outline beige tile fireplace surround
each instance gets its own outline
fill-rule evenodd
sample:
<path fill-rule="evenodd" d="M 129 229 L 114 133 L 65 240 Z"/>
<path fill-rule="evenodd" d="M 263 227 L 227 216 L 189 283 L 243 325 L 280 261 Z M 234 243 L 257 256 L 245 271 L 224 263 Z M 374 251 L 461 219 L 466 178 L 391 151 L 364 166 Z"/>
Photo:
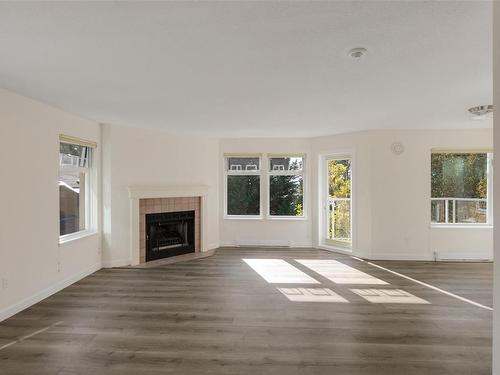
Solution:
<path fill-rule="evenodd" d="M 131 265 L 137 265 L 145 263 L 145 218 L 146 214 L 155 213 L 163 213 L 185 211 L 195 211 L 195 252 L 202 252 L 206 250 L 206 235 L 204 228 L 207 221 L 206 215 L 207 211 L 205 208 L 207 193 L 209 189 L 207 186 L 132 186 L 128 188 L 130 200 L 131 243 L 130 253 L 131 255 Z"/>
<path fill-rule="evenodd" d="M 140 244 L 139 261 L 141 264 L 146 262 L 146 215 L 149 214 L 163 213 L 185 211 L 194 211 L 195 213 L 194 225 L 195 237 L 195 252 L 200 252 L 200 197 L 172 197 L 170 198 L 148 198 L 139 200 L 139 236 Z"/>

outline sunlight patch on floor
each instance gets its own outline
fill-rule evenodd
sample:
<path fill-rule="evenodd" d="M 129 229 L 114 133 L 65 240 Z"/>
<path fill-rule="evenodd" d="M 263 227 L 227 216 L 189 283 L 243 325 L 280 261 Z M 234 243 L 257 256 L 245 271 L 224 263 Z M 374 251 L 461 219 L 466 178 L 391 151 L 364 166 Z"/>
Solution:
<path fill-rule="evenodd" d="M 429 302 L 421 298 L 415 296 L 403 290 L 399 289 L 371 289 L 349 289 L 354 293 L 358 295 L 368 301 L 372 303 L 387 303 L 410 304 L 429 304 Z"/>
<path fill-rule="evenodd" d="M 278 288 L 279 291 L 284 295 L 291 301 L 296 302 L 323 302 L 346 303 L 350 302 L 330 289 L 326 288 Z"/>
<path fill-rule="evenodd" d="M 297 262 L 305 266 L 324 277 L 337 284 L 358 284 L 381 285 L 388 285 L 388 283 L 384 281 L 335 260 L 327 259 L 296 259 Z"/>
<path fill-rule="evenodd" d="M 281 259 L 243 259 L 250 267 L 269 283 L 280 283 L 285 284 L 289 283 L 302 284 L 319 284 L 319 282 L 305 273 L 285 261 Z"/>

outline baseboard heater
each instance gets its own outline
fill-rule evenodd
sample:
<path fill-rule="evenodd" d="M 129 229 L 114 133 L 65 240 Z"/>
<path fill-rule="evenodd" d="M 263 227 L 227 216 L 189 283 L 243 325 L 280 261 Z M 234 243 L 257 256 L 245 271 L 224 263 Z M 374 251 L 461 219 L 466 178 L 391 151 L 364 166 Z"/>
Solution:
<path fill-rule="evenodd" d="M 293 243 L 290 241 L 277 242 L 273 243 L 259 242 L 237 241 L 236 240 L 234 246 L 237 247 L 253 247 L 284 248 L 289 248 L 293 247 Z"/>
<path fill-rule="evenodd" d="M 435 251 L 433 255 L 434 255 L 434 261 L 439 262 L 441 261 L 446 262 L 492 262 L 493 260 L 494 259 L 488 258 L 463 258 L 459 256 L 444 257 L 440 257 L 437 251 Z"/>

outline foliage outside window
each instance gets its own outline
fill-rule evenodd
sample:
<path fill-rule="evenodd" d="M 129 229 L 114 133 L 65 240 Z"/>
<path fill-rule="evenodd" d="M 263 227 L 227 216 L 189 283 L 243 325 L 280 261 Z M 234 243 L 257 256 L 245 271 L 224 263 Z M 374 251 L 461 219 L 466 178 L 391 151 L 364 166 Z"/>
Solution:
<path fill-rule="evenodd" d="M 260 182 L 261 176 L 260 161 L 260 157 L 226 157 L 226 214 L 229 216 L 260 216 Z"/>
<path fill-rule="evenodd" d="M 91 147 L 61 142 L 59 153 L 59 200 L 60 222 L 60 237 L 65 236 L 84 231 L 89 229 L 91 204 L 90 199 L 91 193 L 90 185 L 92 162 L 92 149 Z"/>
<path fill-rule="evenodd" d="M 328 225 L 327 232 L 327 238 L 335 241 L 344 246 L 350 246 L 352 238 L 352 213 L 351 190 L 352 175 L 351 160 L 347 158 L 343 159 L 331 159 L 327 160 L 327 180 L 328 186 L 327 221 Z"/>
<path fill-rule="evenodd" d="M 303 179 L 304 161 L 303 157 L 291 156 L 285 156 L 281 157 L 270 157 L 269 162 L 269 214 L 272 216 L 295 217 L 303 217 L 304 213 L 303 204 L 304 204 Z"/>
<path fill-rule="evenodd" d="M 486 224 L 490 222 L 489 211 L 491 207 L 488 194 L 488 178 L 491 154 L 483 153 L 442 153 L 434 152 L 431 156 L 431 222 L 443 224 Z"/>

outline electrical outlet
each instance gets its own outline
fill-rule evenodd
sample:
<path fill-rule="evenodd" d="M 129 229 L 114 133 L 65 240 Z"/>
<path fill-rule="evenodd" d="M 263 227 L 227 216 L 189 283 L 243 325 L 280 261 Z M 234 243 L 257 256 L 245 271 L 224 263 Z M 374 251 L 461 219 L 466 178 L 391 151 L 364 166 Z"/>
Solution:
<path fill-rule="evenodd" d="M 8 287 L 8 279 L 6 278 L 2 278 L 1 281 L 1 289 L 7 289 Z"/>

